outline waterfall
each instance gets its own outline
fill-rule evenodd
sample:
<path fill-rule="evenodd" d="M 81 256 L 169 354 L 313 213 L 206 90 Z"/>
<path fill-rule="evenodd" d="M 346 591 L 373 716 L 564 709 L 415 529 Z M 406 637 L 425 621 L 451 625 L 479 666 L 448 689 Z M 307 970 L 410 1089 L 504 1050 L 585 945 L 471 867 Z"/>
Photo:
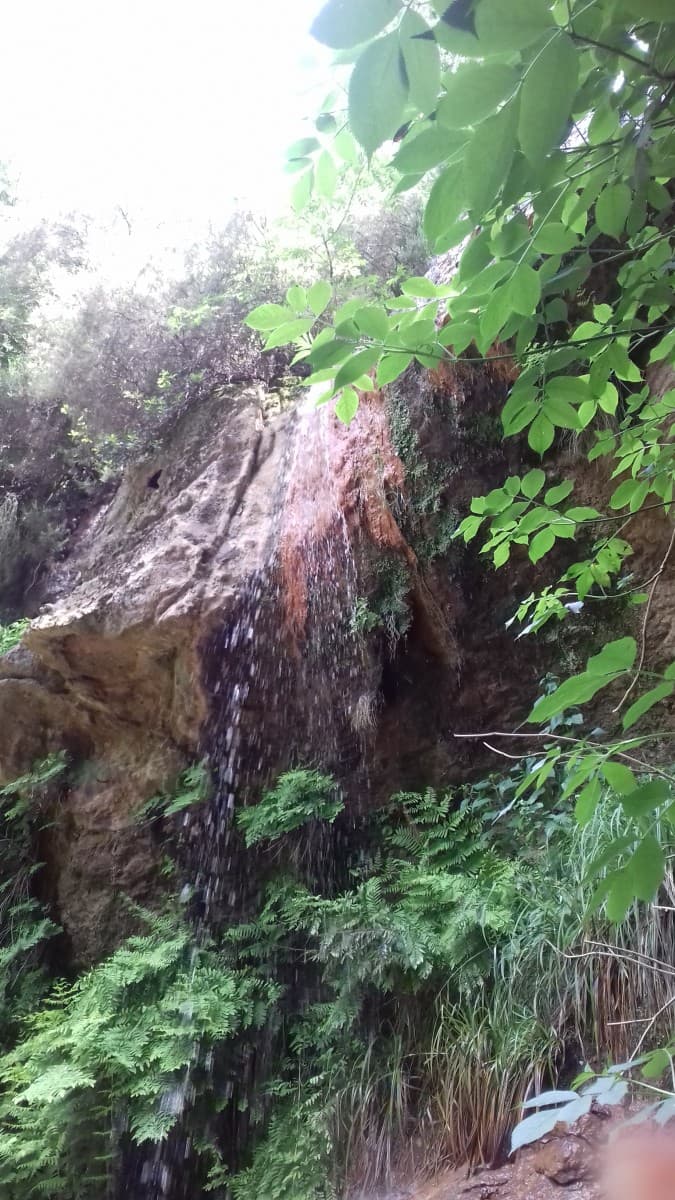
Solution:
<path fill-rule="evenodd" d="M 363 639 L 353 621 L 359 582 L 354 519 L 358 498 L 345 494 L 345 445 L 355 437 L 338 425 L 331 411 L 306 405 L 295 412 L 289 447 L 277 485 L 276 517 L 269 532 L 265 563 L 249 579 L 230 610 L 203 647 L 204 683 L 211 711 L 203 730 L 201 751 L 211 770 L 214 792 L 208 807 L 185 815 L 182 839 L 190 869 L 196 945 L 204 935 L 241 918 L 257 899 L 256 884 L 245 861 L 234 820 L 238 807 L 256 801 L 267 784 L 292 765 L 310 765 L 367 790 L 367 746 L 372 669 Z M 190 1186 L 190 1143 L 180 1119 L 169 1137 L 135 1163 L 131 1173 L 138 1200 L 187 1200 L 195 1195 Z M 213 1069 L 195 1044 L 193 1064 L 179 1087 L 159 1099 L 164 1112 L 188 1113 L 195 1099 L 194 1071 Z M 246 1087 L 254 1092 L 265 1069 L 265 1050 L 246 1066 Z M 316 876 L 331 869 L 317 848 Z"/>

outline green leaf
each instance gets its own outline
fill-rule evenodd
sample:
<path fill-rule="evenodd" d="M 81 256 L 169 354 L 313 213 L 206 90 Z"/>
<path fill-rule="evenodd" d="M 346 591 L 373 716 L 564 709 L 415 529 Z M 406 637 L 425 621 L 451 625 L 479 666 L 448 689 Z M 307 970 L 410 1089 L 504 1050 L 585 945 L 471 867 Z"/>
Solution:
<path fill-rule="evenodd" d="M 649 814 L 656 808 L 672 799 L 672 789 L 666 780 L 656 779 L 645 783 L 632 792 L 623 795 L 621 803 L 624 810 L 630 817 L 637 818 Z"/>
<path fill-rule="evenodd" d="M 623 717 L 623 726 L 624 730 L 631 728 L 640 718 L 656 704 L 672 695 L 675 685 L 669 682 L 663 682 L 645 693 L 628 708 Z"/>
<path fill-rule="evenodd" d="M 634 894 L 640 899 L 646 902 L 652 901 L 663 880 L 665 869 L 665 857 L 662 847 L 652 834 L 648 834 L 640 844 L 627 865 L 626 869 L 630 876 L 634 890 Z"/>
<path fill-rule="evenodd" d="M 357 393 L 351 388 L 347 387 L 342 392 L 335 405 L 335 414 L 342 423 L 346 425 L 350 424 L 358 411 L 359 403 L 359 399 Z"/>
<path fill-rule="evenodd" d="M 533 238 L 533 245 L 538 251 L 549 254 L 564 254 L 578 244 L 578 237 L 566 226 L 558 222 L 550 222 L 539 227 L 535 232 Z"/>
<path fill-rule="evenodd" d="M 447 94 L 438 102 L 437 121 L 450 129 L 459 129 L 477 124 L 495 112 L 498 105 L 512 95 L 518 83 L 518 75 L 512 67 L 502 64 L 488 64 L 463 63 L 454 74 L 445 74 L 443 81 Z"/>
<path fill-rule="evenodd" d="M 650 1079 L 659 1079 L 671 1066 L 673 1059 L 666 1049 L 660 1048 L 650 1053 L 641 1071 L 643 1078 Z"/>
<path fill-rule="evenodd" d="M 603 764 L 601 770 L 606 781 L 614 791 L 620 795 L 628 795 L 636 790 L 637 786 L 637 782 L 633 773 L 628 767 L 621 763 L 613 761 L 608 761 Z"/>
<path fill-rule="evenodd" d="M 254 330 L 261 331 L 270 331 L 289 321 L 293 315 L 289 309 L 279 304 L 265 303 L 255 308 L 245 319 L 244 323 Z"/>
<path fill-rule="evenodd" d="M 618 406 L 618 391 L 614 384 L 607 382 L 604 387 L 598 398 L 598 403 L 603 411 L 611 415 L 615 414 Z"/>
<path fill-rule="evenodd" d="M 530 237 L 529 226 L 523 213 L 516 213 L 513 217 L 507 220 L 503 225 L 499 224 L 492 227 L 490 242 L 495 255 L 500 258 L 507 258 L 514 254 Z"/>
<path fill-rule="evenodd" d="M 357 310 L 354 315 L 354 321 L 362 332 L 378 341 L 382 342 L 387 338 L 390 328 L 390 321 L 384 308 L 374 305 L 369 305 Z"/>
<path fill-rule="evenodd" d="M 408 94 L 407 78 L 397 35 L 393 33 L 377 39 L 370 44 L 359 57 L 351 74 L 349 86 L 349 121 L 352 132 L 369 157 L 386 141 L 392 137 L 400 126 Z"/>
<path fill-rule="evenodd" d="M 354 138 L 346 127 L 338 132 L 332 142 L 332 147 L 336 154 L 345 162 L 353 166 L 359 166 L 360 160 L 360 152 L 357 144 Z"/>
<path fill-rule="evenodd" d="M 320 149 L 320 142 L 314 137 L 297 140 L 287 151 L 287 159 L 294 160 L 304 159 L 309 155 Z"/>
<path fill-rule="evenodd" d="M 526 720 L 531 723 L 546 722 L 563 712 L 570 707 L 582 704 L 593 698 L 610 680 L 602 677 L 584 672 L 564 681 L 553 693 L 539 699 Z"/>
<path fill-rule="evenodd" d="M 300 319 L 288 322 L 281 326 L 277 327 L 267 339 L 265 343 L 265 349 L 267 350 L 292 343 L 310 331 L 314 323 L 314 318 Z"/>
<path fill-rule="evenodd" d="M 407 353 L 395 353 L 385 354 L 382 358 L 377 369 L 376 379 L 378 387 L 383 387 L 397 379 L 407 368 L 413 360 L 414 355 Z"/>
<path fill-rule="evenodd" d="M 614 509 L 618 509 L 631 503 L 635 495 L 639 492 L 641 485 L 639 481 L 630 478 L 623 481 L 615 490 L 612 495 L 610 502 L 610 506 Z"/>
<path fill-rule="evenodd" d="M 663 360 L 668 359 L 675 354 L 675 327 L 666 334 L 652 351 L 649 358 L 650 363 Z"/>
<path fill-rule="evenodd" d="M 567 518 L 576 522 L 586 522 L 600 517 L 600 513 L 594 508 L 586 506 L 580 506 L 567 509 L 564 514 Z"/>
<path fill-rule="evenodd" d="M 596 221 L 601 232 L 618 239 L 624 229 L 632 201 L 632 194 L 627 184 L 620 182 L 607 185 L 600 194 L 596 203 L 595 214 Z"/>
<path fill-rule="evenodd" d="M 507 401 L 502 410 L 501 419 L 505 435 L 512 436 L 519 432 L 532 422 L 539 412 L 541 406 L 533 399 L 534 393 L 533 389 L 528 392 L 514 392 Z"/>
<path fill-rule="evenodd" d="M 634 898 L 634 883 L 631 875 L 627 870 L 623 869 L 612 873 L 611 882 L 606 903 L 606 913 L 609 920 L 618 924 L 624 920 Z"/>
<path fill-rule="evenodd" d="M 439 334 L 439 340 L 441 344 L 448 347 L 457 355 L 461 354 L 475 339 L 478 331 L 475 325 L 469 323 L 451 322 L 442 329 Z"/>
<path fill-rule="evenodd" d="M 518 265 L 507 285 L 510 300 L 514 310 L 525 316 L 532 314 L 536 311 L 541 297 L 541 280 L 539 274 L 530 266 L 523 262 Z"/>
<path fill-rule="evenodd" d="M 424 214 L 424 231 L 432 245 L 451 227 L 466 208 L 462 167 L 458 165 L 451 165 L 442 172 L 434 182 Z"/>
<path fill-rule="evenodd" d="M 402 281 L 401 288 L 403 294 L 415 298 L 436 298 L 441 290 L 429 279 L 425 276 L 413 276 Z"/>
<path fill-rule="evenodd" d="M 305 288 L 298 285 L 291 285 L 286 292 L 286 299 L 287 303 L 296 314 L 300 314 L 304 313 L 307 307 L 307 294 Z"/>
<path fill-rule="evenodd" d="M 530 560 L 534 563 L 538 562 L 547 553 L 551 550 L 555 542 L 555 535 L 549 526 L 541 530 L 533 537 L 529 547 L 529 554 Z"/>
<path fill-rule="evenodd" d="M 405 138 L 391 164 L 402 174 L 422 174 L 459 152 L 465 139 L 449 133 L 435 125 Z"/>
<path fill-rule="evenodd" d="M 564 399 L 558 395 L 547 391 L 545 393 L 542 407 L 543 411 L 552 423 L 557 427 L 578 430 L 581 426 L 577 411 Z"/>
<path fill-rule="evenodd" d="M 575 805 L 575 816 L 579 825 L 583 827 L 591 820 L 601 796 L 601 789 L 600 780 L 594 779 L 585 786 L 579 795 Z"/>
<path fill-rule="evenodd" d="M 318 281 L 313 284 L 308 293 L 308 303 L 311 310 L 317 317 L 321 316 L 329 304 L 332 297 L 332 287 L 327 281 Z"/>
<path fill-rule="evenodd" d="M 379 359 L 379 350 L 374 347 L 368 347 L 360 351 L 347 360 L 340 369 L 335 378 L 335 391 L 354 382 L 361 376 L 368 373 Z"/>
<path fill-rule="evenodd" d="M 518 132 L 521 147 L 527 159 L 537 168 L 548 153 L 560 144 L 565 135 L 570 121 L 572 105 L 578 85 L 579 58 L 577 50 L 569 36 L 561 31 L 552 37 L 537 55 L 526 73 L 521 90 L 520 118 Z"/>
<path fill-rule="evenodd" d="M 325 199 L 330 200 L 334 196 L 338 180 L 338 172 L 334 160 L 328 151 L 324 150 L 320 155 L 317 161 L 315 169 L 315 184 L 317 193 Z"/>
<path fill-rule="evenodd" d="M 553 425 L 547 416 L 542 411 L 531 424 L 528 434 L 528 443 L 541 457 L 551 445 L 554 439 L 555 434 L 555 430 Z"/>
<path fill-rule="evenodd" d="M 476 28 L 480 54 L 503 53 L 512 50 L 519 51 L 537 39 L 548 30 L 553 29 L 553 17 L 549 6 L 545 0 L 509 0 L 508 5 L 502 0 L 481 0 L 476 9 Z"/>
<path fill-rule="evenodd" d="M 309 202 L 312 192 L 314 180 L 314 172 L 311 168 L 300 176 L 291 191 L 291 205 L 295 213 L 302 212 Z"/>
<path fill-rule="evenodd" d="M 522 480 L 521 485 L 521 490 L 524 495 L 531 499 L 535 498 L 544 486 L 546 481 L 546 476 L 543 470 L 538 468 L 529 471 Z"/>
<path fill-rule="evenodd" d="M 473 218 L 476 222 L 493 206 L 509 172 L 516 147 L 516 134 L 518 114 L 517 103 L 513 101 L 501 108 L 499 113 L 480 124 L 468 144 L 464 154 L 465 182 L 468 204 Z"/>
<path fill-rule="evenodd" d="M 337 337 L 320 345 L 314 345 L 310 352 L 309 358 L 312 365 L 317 371 L 325 368 L 335 366 L 345 360 L 354 350 L 354 343 L 344 337 Z"/>
<path fill-rule="evenodd" d="M 545 498 L 545 502 L 549 507 L 553 507 L 560 503 L 562 500 L 567 498 L 574 489 L 574 483 L 570 480 L 566 480 L 546 491 Z"/>
<path fill-rule="evenodd" d="M 401 7 L 401 0 L 350 0 L 328 0 L 315 19 L 311 27 L 311 33 L 315 39 L 334 49 L 350 48 L 368 40 L 378 34 L 394 19 Z"/>
<path fill-rule="evenodd" d="M 410 100 L 420 113 L 424 115 L 435 109 L 440 85 L 441 68 L 439 47 L 430 32 L 429 26 L 420 15 L 409 8 L 404 16 L 400 26 L 400 42 L 409 88 Z"/>
<path fill-rule="evenodd" d="M 605 676 L 623 672 L 629 670 L 633 667 L 637 653 L 637 643 L 633 637 L 624 637 L 605 644 L 599 653 L 589 658 L 585 672 L 595 676 Z"/>
<path fill-rule="evenodd" d="M 482 341 L 481 350 L 487 350 L 503 328 L 510 316 L 512 311 L 508 288 L 503 286 L 494 290 L 485 308 L 480 320 L 480 329 Z"/>

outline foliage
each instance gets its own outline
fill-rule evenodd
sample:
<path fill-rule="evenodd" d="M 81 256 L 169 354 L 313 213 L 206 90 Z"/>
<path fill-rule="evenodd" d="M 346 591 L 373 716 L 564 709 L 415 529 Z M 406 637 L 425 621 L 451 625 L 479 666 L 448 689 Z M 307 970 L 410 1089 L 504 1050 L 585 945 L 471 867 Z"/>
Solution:
<path fill-rule="evenodd" d="M 0 1150 L 0 1180 L 9 1198 L 39 1192 L 76 1198 L 102 1195 L 108 1170 L 110 1114 L 128 1127 L 135 1142 L 160 1141 L 177 1121 L 188 1103 L 184 1072 L 193 1065 L 195 1043 L 203 1050 L 243 1029 L 260 1026 L 276 993 L 274 986 L 228 968 L 210 945 L 194 948 L 188 927 L 172 917 L 145 914 L 147 933 L 131 938 L 110 957 L 71 984 L 57 984 L 39 1011 L 27 1019 L 22 1040 L 0 1060 L 2 1146 Z M 87 1146 L 86 1159 L 79 1151 Z"/>
<path fill-rule="evenodd" d="M 153 819 L 159 817 L 168 818 L 208 799 L 211 793 L 211 781 L 206 763 L 200 762 L 184 770 L 178 777 L 173 787 L 169 791 L 158 793 L 145 802 L 136 814 L 137 819 Z"/>
<path fill-rule="evenodd" d="M 584 1070 L 566 1091 L 551 1091 L 538 1094 L 523 1105 L 523 1110 L 540 1109 L 544 1110 L 524 1117 L 514 1128 L 511 1140 L 511 1152 L 544 1136 L 558 1123 L 570 1124 L 589 1111 L 593 1103 L 604 1104 L 619 1104 L 628 1095 L 634 1080 L 633 1090 L 639 1090 L 641 1085 L 651 1093 L 657 1092 L 659 1098 L 641 1106 L 631 1119 L 629 1124 L 640 1124 L 649 1120 L 663 1126 L 671 1119 L 675 1110 L 675 1092 L 656 1087 L 648 1081 L 658 1080 L 665 1076 L 672 1087 L 673 1049 L 672 1044 L 641 1055 L 634 1054 L 629 1061 L 611 1066 L 606 1072 L 599 1074 L 589 1069 Z"/>
<path fill-rule="evenodd" d="M 332 1147 L 331 1133 L 321 1092 L 310 1084 L 303 1095 L 298 1095 L 279 1107 L 271 1118 L 266 1138 L 254 1153 L 252 1165 L 233 1178 L 233 1193 L 236 1200 L 259 1200 L 263 1197 L 273 1200 L 335 1200 L 336 1192 L 330 1182 Z"/>
<path fill-rule="evenodd" d="M 404 637 L 410 627 L 412 616 L 409 602 L 410 578 L 406 565 L 397 557 L 382 555 L 375 562 L 372 594 L 367 600 L 363 597 L 357 597 L 351 617 L 352 628 L 358 632 L 369 633 L 378 630 L 383 633 L 392 654 L 400 639 Z"/>
<path fill-rule="evenodd" d="M 610 942 L 605 921 L 584 913 L 590 896 L 589 867 L 630 824 L 612 815 L 609 783 L 583 829 L 560 800 L 562 767 L 557 763 L 535 788 L 522 786 L 540 761 L 532 759 L 510 773 L 452 790 L 401 793 L 350 834 L 350 824 L 333 825 L 343 804 L 333 780 L 307 768 L 290 772 L 239 818 L 261 884 L 249 911 L 234 912 L 218 946 L 203 936 L 196 947 L 190 929 L 176 914 L 141 914 L 147 929 L 73 982 L 36 980 L 31 993 L 7 992 L 10 1018 L 2 1058 L 0 1182 L 13 1200 L 40 1189 L 48 1195 L 97 1200 L 116 1170 L 110 1122 L 137 1143 L 160 1141 L 179 1122 L 195 1143 L 204 1187 L 231 1188 L 238 1200 L 261 1194 L 296 1200 L 333 1200 L 354 1180 L 381 1182 L 404 1170 L 492 1157 L 500 1153 L 518 1105 L 549 1081 L 570 1055 L 601 1057 L 631 1049 L 621 1042 L 634 1017 L 654 1016 L 640 1048 L 650 1056 L 660 1037 L 670 983 L 652 965 L 671 961 L 675 946 L 671 908 L 634 905 Z M 264 1024 L 268 1058 L 263 1093 L 246 1097 L 256 1133 L 248 1157 L 231 1176 L 231 1117 L 219 1116 L 223 1074 L 246 1034 Z M 64 763 L 59 757 L 5 788 L 6 813 L 23 822 Z M 12 955 L 21 963 L 53 929 L 34 910 L 32 931 L 12 942 Z M 323 858 L 335 861 L 339 847 L 342 873 L 326 872 Z M 604 966 L 610 956 L 622 963 L 620 976 Z M 618 1002 L 626 1025 L 614 1030 Z M 574 728 L 575 713 L 561 727 Z"/>
<path fill-rule="evenodd" d="M 675 365 L 672 284 L 672 183 L 675 142 L 674 89 L 675 18 L 667 5 L 620 0 L 514 0 L 508 6 L 487 0 L 464 6 L 327 0 L 312 27 L 318 40 L 353 57 L 345 124 L 368 158 L 395 139 L 390 168 L 398 189 L 429 186 L 423 225 L 432 251 L 457 258 L 452 282 L 438 285 L 422 274 L 401 280 L 399 293 L 367 302 L 356 293 L 317 319 L 305 291 L 289 290 L 286 305 L 249 314 L 249 325 L 264 332 L 268 347 L 293 342 L 297 361 L 309 364 L 308 384 L 327 387 L 318 404 L 334 398 L 338 419 L 352 421 L 362 393 L 391 383 L 414 362 L 426 369 L 463 358 L 478 365 L 495 354 L 511 364 L 515 381 L 501 413 L 503 431 L 543 459 L 561 436 L 575 436 L 590 462 L 604 458 L 613 482 L 607 513 L 574 497 L 576 476 L 558 480 L 554 466 L 528 469 L 475 500 L 454 534 L 468 543 L 481 536 L 481 553 L 500 569 L 516 554 L 538 564 L 561 542 L 571 550 L 563 576 L 522 600 L 515 615 L 524 636 L 620 593 L 645 606 L 640 647 L 632 637 L 607 643 L 582 672 L 534 708 L 528 720 L 536 726 L 572 704 L 585 704 L 611 683 L 624 688 L 611 716 L 623 710 L 624 733 L 673 694 L 672 666 L 654 676 L 645 674 L 647 624 L 653 595 L 675 542 L 672 538 L 658 572 L 644 585 L 631 583 L 625 567 L 632 548 L 623 535 L 627 518 L 649 507 L 670 514 L 675 476 L 671 428 L 675 390 L 650 386 L 655 372 Z M 663 877 L 665 857 L 654 830 L 666 828 L 674 778 L 662 767 L 652 779 L 647 735 L 610 740 L 604 735 L 569 745 L 553 734 L 532 783 L 557 763 L 567 766 L 563 795 L 587 816 L 605 783 L 636 824 L 596 896 L 614 919 L 622 920 L 634 898 L 651 899 Z M 302 149 L 304 179 L 316 178 L 323 149 L 316 138 Z M 343 128 L 344 116 L 332 108 L 325 123 L 328 130 Z"/>
<path fill-rule="evenodd" d="M 242 1186 L 284 1186 L 279 1164 L 286 1161 L 290 1179 L 297 1167 L 293 1150 L 297 1117 L 310 1096 L 313 1129 L 318 1105 L 321 1148 L 331 1145 L 330 1166 L 304 1176 L 299 1198 L 320 1197 L 326 1179 L 335 1180 L 339 1193 L 348 1178 L 380 1182 L 399 1170 L 472 1160 L 492 1161 L 502 1150 L 517 1106 L 546 1080 L 553 1080 L 569 1054 L 601 1056 L 623 1051 L 631 1013 L 655 1015 L 647 1036 L 661 1037 L 669 980 L 654 972 L 654 963 L 670 961 L 674 943 L 671 912 L 633 907 L 611 941 L 605 921 L 585 913 L 592 890 L 588 870 L 615 836 L 625 836 L 627 819 L 616 825 L 607 784 L 596 812 L 582 829 L 560 799 L 563 770 L 557 766 L 532 790 L 521 786 L 536 764 L 534 758 L 505 778 L 497 776 L 456 792 L 402 793 L 378 814 L 371 830 L 372 858 L 354 864 L 351 883 L 341 891 L 318 892 L 288 874 L 269 882 L 258 917 L 231 932 L 231 941 L 246 960 L 297 972 L 300 960 L 321 972 L 314 999 L 299 1017 L 294 1009 L 288 1040 L 292 1058 L 283 1068 L 282 1102 L 274 1107 L 270 1134 L 254 1152 L 255 1175 L 244 1174 Z M 619 1003 L 626 1025 L 616 1031 L 614 1016 Z M 419 1160 L 420 1144 L 430 1158 Z M 297 1100 L 289 1107 L 288 1089 Z"/>
<path fill-rule="evenodd" d="M 33 895 L 32 884 L 39 867 L 34 861 L 33 836 L 43 818 L 41 809 L 52 784 L 62 776 L 66 765 L 64 755 L 56 754 L 35 765 L 32 771 L 0 787 L 0 1048 L 8 1046 L 16 1036 L 18 1023 L 40 1000 L 48 985 L 42 964 L 42 952 L 45 941 L 57 932 L 57 927 L 49 918 Z"/>
<path fill-rule="evenodd" d="M 28 619 L 23 619 L 4 626 L 0 626 L 0 655 L 5 654 L 20 642 L 29 624 Z"/>
<path fill-rule="evenodd" d="M 274 788 L 266 792 L 259 803 L 240 810 L 237 816 L 237 821 L 244 834 L 247 847 L 251 847 L 260 842 L 273 842 L 303 825 L 309 820 L 334 821 L 344 805 L 333 780 L 315 770 L 296 769 L 281 776 Z"/>

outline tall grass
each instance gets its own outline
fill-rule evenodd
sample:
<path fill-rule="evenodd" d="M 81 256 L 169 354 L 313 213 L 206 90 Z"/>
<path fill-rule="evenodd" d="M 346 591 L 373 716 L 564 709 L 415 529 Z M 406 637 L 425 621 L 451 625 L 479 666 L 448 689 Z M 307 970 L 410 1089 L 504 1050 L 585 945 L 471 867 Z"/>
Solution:
<path fill-rule="evenodd" d="M 337 1092 L 335 1144 L 345 1165 L 345 1178 L 369 1187 L 459 1164 L 496 1163 L 502 1155 L 524 1098 L 577 1073 L 586 1061 L 596 1066 L 627 1059 L 638 1050 L 664 1042 L 671 1035 L 674 1018 L 672 1000 L 675 971 L 675 891 L 672 872 L 668 872 L 659 903 L 635 905 L 620 926 L 610 926 L 600 915 L 587 913 L 594 882 L 589 879 L 589 866 L 610 840 L 624 832 L 621 814 L 602 805 L 591 823 L 583 829 L 571 825 L 565 837 L 541 848 L 538 856 L 519 877 L 512 927 L 499 945 L 492 947 L 490 971 L 478 978 L 468 962 L 434 994 L 425 991 L 404 1006 L 392 1037 L 371 1040 L 364 1058 Z"/>

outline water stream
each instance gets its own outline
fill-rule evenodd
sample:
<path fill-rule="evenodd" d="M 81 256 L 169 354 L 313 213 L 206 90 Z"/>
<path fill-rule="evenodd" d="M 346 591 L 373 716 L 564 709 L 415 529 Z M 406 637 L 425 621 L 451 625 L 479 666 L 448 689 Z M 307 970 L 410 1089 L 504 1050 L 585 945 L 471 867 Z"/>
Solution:
<path fill-rule="evenodd" d="M 368 661 L 363 638 L 354 626 L 353 615 L 358 592 L 358 570 L 353 541 L 337 486 L 334 461 L 335 419 L 329 411 L 306 407 L 297 411 L 282 472 L 277 482 L 277 498 L 262 567 L 250 576 L 233 607 L 204 649 L 204 682 L 211 710 L 203 731 L 201 751 L 210 766 L 214 793 L 207 810 L 186 814 L 182 840 L 189 846 L 196 945 L 204 935 L 241 919 L 257 900 L 256 879 L 252 879 L 233 820 L 238 807 L 258 800 L 262 790 L 284 770 L 299 765 L 315 767 L 339 778 L 347 773 L 367 789 L 366 744 L 369 725 Z M 195 1102 L 194 1072 L 214 1069 L 196 1043 L 192 1066 L 179 1086 L 160 1098 L 160 1107 L 180 1116 L 172 1134 L 136 1163 L 132 1173 L 137 1200 L 186 1200 L 194 1194 L 190 1188 L 190 1144 L 180 1119 Z M 252 1062 L 238 1064 L 246 1078 L 230 1085 L 231 1090 L 256 1092 L 269 1058 L 263 1045 Z M 332 867 L 318 851 L 315 867 L 317 879 Z M 233 1138 L 246 1140 L 247 1122 L 234 1121 Z"/>

